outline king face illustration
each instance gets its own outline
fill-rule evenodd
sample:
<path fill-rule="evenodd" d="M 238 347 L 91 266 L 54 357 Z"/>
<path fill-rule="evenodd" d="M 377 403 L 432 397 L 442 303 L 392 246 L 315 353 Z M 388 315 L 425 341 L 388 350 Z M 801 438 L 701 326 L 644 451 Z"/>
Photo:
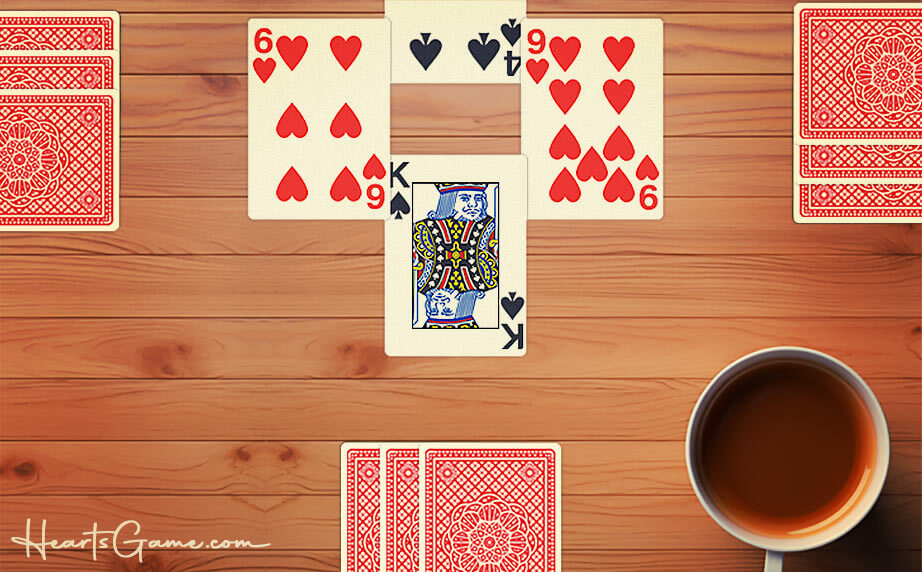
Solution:
<path fill-rule="evenodd" d="M 416 292 L 425 296 L 426 322 L 424 328 L 478 328 L 473 316 L 476 299 L 482 298 L 485 292 L 497 287 L 499 278 L 498 243 L 495 218 L 489 215 L 488 184 L 472 183 L 435 184 L 439 196 L 435 210 L 429 212 L 427 218 L 416 222 L 413 231 L 413 264 Z"/>

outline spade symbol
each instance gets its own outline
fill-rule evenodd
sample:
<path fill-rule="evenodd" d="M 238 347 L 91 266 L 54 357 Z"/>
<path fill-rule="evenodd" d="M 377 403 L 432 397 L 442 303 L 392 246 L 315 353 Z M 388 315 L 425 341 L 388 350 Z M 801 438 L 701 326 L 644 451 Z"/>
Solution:
<path fill-rule="evenodd" d="M 402 214 L 409 214 L 410 208 L 407 202 L 402 195 L 398 192 L 391 201 L 390 209 L 390 213 L 395 216 L 396 219 L 403 219 Z"/>
<path fill-rule="evenodd" d="M 480 67 L 485 71 L 500 49 L 500 43 L 497 39 L 487 40 L 489 33 L 479 33 L 480 40 L 473 39 L 469 41 L 468 48 L 471 54 Z"/>
<path fill-rule="evenodd" d="M 430 40 L 431 33 L 420 33 L 422 41 L 415 39 L 410 42 L 410 50 L 423 69 L 427 70 L 439 54 L 442 48 L 442 43 L 437 39 Z"/>
<path fill-rule="evenodd" d="M 510 319 L 515 319 L 516 316 L 522 308 L 525 302 L 524 298 L 516 296 L 516 292 L 509 292 L 509 296 L 501 298 L 501 304 L 506 313 L 509 315 Z"/>
<path fill-rule="evenodd" d="M 510 46 L 514 46 L 520 38 L 521 30 L 521 24 L 516 24 L 516 19 L 510 19 L 508 24 L 503 24 L 501 27 L 501 31 L 506 40 L 509 42 Z"/>

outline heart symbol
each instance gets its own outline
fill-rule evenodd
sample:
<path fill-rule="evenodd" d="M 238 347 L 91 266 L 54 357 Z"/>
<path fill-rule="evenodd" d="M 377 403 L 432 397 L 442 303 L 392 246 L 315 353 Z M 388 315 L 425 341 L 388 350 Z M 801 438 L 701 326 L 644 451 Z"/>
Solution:
<path fill-rule="evenodd" d="M 336 138 L 341 138 L 344 134 L 354 139 L 361 134 L 362 128 L 358 119 L 348 104 L 344 104 L 336 114 L 331 124 L 330 129 L 331 134 Z"/>
<path fill-rule="evenodd" d="M 635 151 L 632 143 L 620 126 L 610 135 L 603 149 L 603 154 L 607 160 L 612 161 L 620 157 L 625 160 L 631 160 L 635 153 Z"/>
<path fill-rule="evenodd" d="M 576 37 L 569 37 L 566 41 L 559 37 L 554 37 L 549 43 L 549 45 L 552 55 L 563 70 L 567 71 L 579 53 L 581 45 L 580 40 Z"/>
<path fill-rule="evenodd" d="M 601 157 L 593 147 L 590 147 L 577 167 L 576 176 L 581 181 L 588 181 L 591 177 L 597 181 L 604 181 L 608 174 L 607 169 Z"/>
<path fill-rule="evenodd" d="M 278 135 L 283 138 L 293 135 L 297 138 L 302 138 L 308 133 L 308 127 L 302 115 L 295 105 L 291 103 L 281 117 L 277 124 L 276 130 Z"/>
<path fill-rule="evenodd" d="M 374 153 L 366 163 L 363 169 L 363 176 L 367 179 L 375 178 L 376 179 L 383 179 L 386 174 L 385 168 L 379 158 Z"/>
<path fill-rule="evenodd" d="M 430 40 L 431 33 L 421 33 L 422 41 L 415 39 L 411 41 L 409 46 L 412 53 L 424 70 L 427 70 L 438 55 L 442 48 L 441 40 L 435 39 Z"/>
<path fill-rule="evenodd" d="M 336 201 L 342 201 L 345 197 L 352 201 L 358 201 L 362 196 L 361 188 L 357 180 L 348 167 L 344 167 L 332 184 L 330 191 L 331 197 Z"/>
<path fill-rule="evenodd" d="M 659 175 L 659 171 L 649 155 L 646 155 L 639 165 L 636 171 L 636 175 L 639 180 L 649 179 L 652 180 L 656 180 Z"/>
<path fill-rule="evenodd" d="M 293 39 L 286 36 L 280 36 L 276 43 L 279 54 L 290 70 L 294 70 L 300 62 L 304 55 L 308 46 L 308 41 L 302 36 L 297 36 Z"/>
<path fill-rule="evenodd" d="M 580 83 L 576 79 L 572 79 L 565 83 L 558 79 L 554 79 L 550 84 L 549 89 L 553 99 L 562 112 L 566 114 L 573 105 L 578 97 L 581 89 Z"/>
<path fill-rule="evenodd" d="M 555 179 L 551 186 L 549 194 L 552 201 L 556 202 L 560 202 L 565 198 L 571 202 L 576 202 L 580 197 L 581 192 L 577 182 L 567 168 L 564 168 Z"/>
<path fill-rule="evenodd" d="M 521 310 L 524 304 L 524 298 L 520 297 L 517 297 L 516 292 L 509 292 L 509 296 L 502 298 L 501 305 L 509 317 L 514 320 L 516 316 Z"/>
<path fill-rule="evenodd" d="M 347 71 L 354 61 L 359 53 L 362 45 L 360 38 L 355 36 L 345 39 L 341 36 L 334 36 L 330 42 L 330 46 L 332 53 L 343 69 Z"/>
<path fill-rule="evenodd" d="M 552 158 L 558 160 L 565 156 L 571 159 L 576 159 L 581 154 L 581 148 L 576 138 L 566 125 L 564 124 L 552 141 L 549 151 Z"/>
<path fill-rule="evenodd" d="M 629 59 L 633 52 L 635 47 L 633 39 L 629 37 L 625 37 L 619 40 L 613 37 L 607 37 L 603 42 L 603 48 L 609 60 L 619 73 Z"/>
<path fill-rule="evenodd" d="M 308 191 L 303 180 L 294 167 L 291 167 L 281 180 L 277 188 L 276 195 L 282 201 L 286 201 L 293 197 L 298 201 L 303 201 L 308 195 Z"/>
<path fill-rule="evenodd" d="M 262 82 L 266 83 L 271 76 L 277 64 L 273 58 L 261 59 L 263 58 L 256 58 L 253 62 L 253 69 Z"/>
<path fill-rule="evenodd" d="M 542 80 L 549 67 L 549 62 L 543 58 L 538 60 L 532 59 L 528 60 L 526 64 L 526 69 L 533 80 L 537 85 Z"/>
<path fill-rule="evenodd" d="M 627 203 L 633 199 L 635 191 L 631 183 L 620 167 L 619 167 L 606 184 L 603 191 L 603 196 L 607 202 L 613 202 L 620 199 Z"/>
<path fill-rule="evenodd" d="M 635 88 L 634 83 L 630 80 L 626 79 L 621 82 L 609 79 L 604 83 L 603 88 L 604 93 L 608 101 L 619 115 L 629 102 L 634 92 Z"/>

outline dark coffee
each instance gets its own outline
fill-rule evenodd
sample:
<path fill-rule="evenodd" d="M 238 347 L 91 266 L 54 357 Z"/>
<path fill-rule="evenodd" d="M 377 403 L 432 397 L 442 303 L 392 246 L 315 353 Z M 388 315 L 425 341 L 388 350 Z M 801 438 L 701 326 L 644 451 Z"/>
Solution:
<path fill-rule="evenodd" d="M 876 452 L 875 433 L 872 420 L 858 394 L 846 383 L 824 368 L 806 362 L 786 361 L 757 365 L 741 373 L 727 384 L 705 410 L 697 444 L 702 481 L 705 492 L 723 513 L 743 527 L 763 535 L 788 537 L 813 533 L 834 523 L 861 494 L 869 481 Z"/>

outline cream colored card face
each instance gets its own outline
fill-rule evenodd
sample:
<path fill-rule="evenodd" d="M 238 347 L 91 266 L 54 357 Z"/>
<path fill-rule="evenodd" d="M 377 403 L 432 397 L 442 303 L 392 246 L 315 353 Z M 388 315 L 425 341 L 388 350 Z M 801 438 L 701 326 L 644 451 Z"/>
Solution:
<path fill-rule="evenodd" d="M 526 162 L 524 156 L 406 156 L 392 158 L 391 177 L 393 196 L 390 211 L 395 214 L 385 224 L 385 352 L 391 356 L 520 356 L 526 353 Z"/>
<path fill-rule="evenodd" d="M 660 19 L 528 19 L 523 23 L 521 151 L 528 157 L 529 219 L 660 219 L 663 215 L 663 25 Z"/>
<path fill-rule="evenodd" d="M 368 19 L 250 19 L 248 31 L 248 212 L 251 219 L 382 219 L 386 217 L 388 192 L 385 179 L 390 145 L 390 66 L 389 23 L 385 18 Z"/>
<path fill-rule="evenodd" d="M 521 23 L 526 13 L 526 0 L 385 0 L 385 14 L 392 24 L 392 55 L 393 83 L 519 83 L 521 32 Z"/>

